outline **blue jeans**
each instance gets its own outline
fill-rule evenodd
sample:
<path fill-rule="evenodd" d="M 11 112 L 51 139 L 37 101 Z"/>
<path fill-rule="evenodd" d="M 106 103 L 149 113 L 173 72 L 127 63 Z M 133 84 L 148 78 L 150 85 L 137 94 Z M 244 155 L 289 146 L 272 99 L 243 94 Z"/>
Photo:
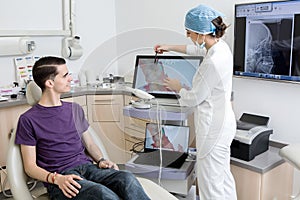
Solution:
<path fill-rule="evenodd" d="M 84 179 L 82 180 L 75 180 L 81 185 L 81 189 L 79 189 L 79 193 L 72 199 L 77 200 L 108 200 L 113 199 L 117 200 L 121 199 L 126 200 L 148 200 L 150 199 L 146 194 L 138 181 L 132 173 L 128 171 L 120 170 L 120 171 L 112 169 L 102 169 L 98 168 L 95 164 L 90 163 L 81 165 L 63 172 L 60 174 L 74 174 L 78 175 Z M 49 184 L 48 189 L 49 196 L 53 200 L 70 200 L 63 193 L 58 186 L 53 184 Z"/>

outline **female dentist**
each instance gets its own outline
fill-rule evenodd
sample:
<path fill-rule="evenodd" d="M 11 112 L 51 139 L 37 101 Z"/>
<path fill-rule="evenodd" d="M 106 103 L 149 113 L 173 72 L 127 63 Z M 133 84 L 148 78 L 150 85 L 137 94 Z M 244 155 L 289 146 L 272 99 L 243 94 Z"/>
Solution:
<path fill-rule="evenodd" d="M 200 5 L 188 11 L 185 17 L 185 25 L 187 36 L 191 38 L 195 45 L 157 45 L 153 48 L 156 52 L 161 53 L 168 51 L 174 51 L 194 55 L 200 53 L 202 48 L 207 49 L 206 54 L 202 62 L 194 75 L 192 90 L 187 90 L 182 87 L 179 81 L 175 79 L 167 78 L 164 81 L 165 86 L 171 90 L 179 92 L 180 97 L 179 101 L 182 106 L 196 107 L 194 115 L 196 135 L 197 159 L 197 176 L 201 200 L 235 200 L 237 199 L 234 179 L 230 171 L 230 146 L 236 132 L 236 122 L 230 101 L 232 86 L 233 59 L 231 51 L 229 47 L 221 38 L 224 34 L 227 27 L 224 23 L 222 18 L 223 14 L 205 5 Z"/>

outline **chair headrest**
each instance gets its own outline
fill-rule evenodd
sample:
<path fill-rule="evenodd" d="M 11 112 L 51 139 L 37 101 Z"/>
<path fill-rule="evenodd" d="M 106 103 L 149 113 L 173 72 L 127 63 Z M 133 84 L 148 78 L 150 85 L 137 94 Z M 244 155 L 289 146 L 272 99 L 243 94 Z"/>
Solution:
<path fill-rule="evenodd" d="M 40 87 L 33 81 L 30 81 L 27 85 L 26 89 L 26 93 L 27 103 L 32 106 L 33 105 L 35 105 L 40 99 L 42 95 L 42 91 Z"/>

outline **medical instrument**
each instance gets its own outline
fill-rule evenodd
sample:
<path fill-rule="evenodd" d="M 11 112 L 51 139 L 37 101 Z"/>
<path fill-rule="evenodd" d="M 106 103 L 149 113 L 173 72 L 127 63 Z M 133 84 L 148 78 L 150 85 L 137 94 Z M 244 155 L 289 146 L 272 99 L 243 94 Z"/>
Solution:
<path fill-rule="evenodd" d="M 157 55 L 158 53 L 156 50 L 154 58 L 154 63 L 156 64 L 158 61 Z"/>
<path fill-rule="evenodd" d="M 68 58 L 71 60 L 79 59 L 83 54 L 83 50 L 80 44 L 80 38 L 79 36 L 76 36 L 72 37 L 68 37 L 63 39 L 62 48 L 62 53 L 63 57 Z"/>
<path fill-rule="evenodd" d="M 132 93 L 139 98 L 141 98 L 137 101 L 131 101 L 131 105 L 135 108 L 140 109 L 148 109 L 152 107 L 152 105 L 149 100 L 156 98 L 152 95 L 146 92 L 136 88 L 132 88 L 127 86 L 124 86 L 124 89 L 127 91 Z"/>

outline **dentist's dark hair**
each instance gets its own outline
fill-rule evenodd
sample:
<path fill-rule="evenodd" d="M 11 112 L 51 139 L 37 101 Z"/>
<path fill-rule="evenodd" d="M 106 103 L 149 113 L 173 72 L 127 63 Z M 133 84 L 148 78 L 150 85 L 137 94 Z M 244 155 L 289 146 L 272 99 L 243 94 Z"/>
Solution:
<path fill-rule="evenodd" d="M 226 25 L 223 21 L 222 17 L 220 16 L 216 18 L 211 21 L 216 28 L 215 33 L 214 31 L 214 36 L 213 34 L 209 34 L 216 37 L 217 38 L 221 38 L 225 33 L 225 31 L 229 26 Z"/>

